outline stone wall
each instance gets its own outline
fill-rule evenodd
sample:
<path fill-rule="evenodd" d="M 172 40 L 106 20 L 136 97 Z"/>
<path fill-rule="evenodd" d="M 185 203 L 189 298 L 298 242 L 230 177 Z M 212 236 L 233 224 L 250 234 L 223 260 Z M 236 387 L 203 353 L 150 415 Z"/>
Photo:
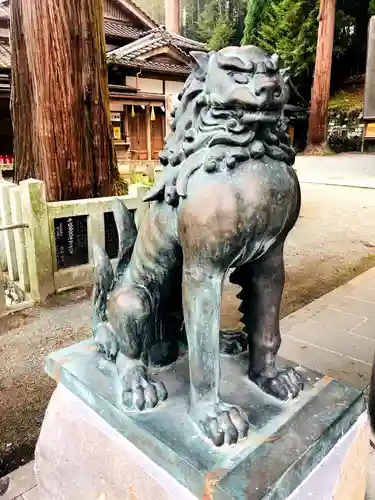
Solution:
<path fill-rule="evenodd" d="M 329 144 L 332 150 L 337 153 L 346 152 L 360 152 L 362 148 L 363 132 L 364 126 L 361 120 L 362 118 L 362 112 L 356 109 L 350 110 L 345 110 L 335 109 L 329 111 L 328 140 Z"/>

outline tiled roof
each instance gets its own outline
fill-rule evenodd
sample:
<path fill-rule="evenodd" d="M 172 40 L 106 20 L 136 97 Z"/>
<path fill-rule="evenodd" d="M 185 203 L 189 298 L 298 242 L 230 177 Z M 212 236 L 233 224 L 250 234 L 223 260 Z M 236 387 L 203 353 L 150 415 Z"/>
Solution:
<path fill-rule="evenodd" d="M 104 20 L 105 32 L 107 36 L 120 39 L 129 40 L 133 42 L 111 51 L 107 54 L 109 62 L 115 62 L 122 65 L 130 67 L 147 69 L 153 71 L 171 72 L 182 74 L 188 74 L 190 70 L 187 61 L 187 53 L 191 50 L 206 50 L 205 45 L 201 43 L 167 31 L 163 26 L 147 31 L 128 25 L 121 21 L 113 20 L 108 18 Z M 180 53 L 182 57 L 182 62 L 176 61 L 165 61 L 146 60 L 141 57 L 152 49 L 165 47 L 166 46 L 171 47 Z M 0 40 L 0 68 L 5 69 L 11 68 L 11 53 L 9 43 L 4 40 Z M 133 0 L 119 0 L 121 3 L 130 5 L 139 10 L 149 21 L 155 25 L 150 16 L 140 9 Z M 0 17 L 9 18 L 9 2 L 0 2 Z M 184 59 L 186 59 L 186 64 L 183 63 Z"/>
<path fill-rule="evenodd" d="M 120 38 L 135 40 L 139 38 L 145 34 L 145 31 L 125 24 L 122 22 L 108 19 L 104 19 L 104 24 L 105 32 L 106 36 L 111 36 L 116 38 Z"/>
<path fill-rule="evenodd" d="M 173 40 L 176 45 L 183 49 L 194 50 L 198 50 L 207 51 L 207 46 L 204 44 L 200 42 L 184 37 L 184 36 L 172 33 L 169 33 L 169 36 L 171 36 Z M 156 31 L 164 29 L 163 26 L 152 31 Z"/>
<path fill-rule="evenodd" d="M 126 57 L 135 58 L 143 55 L 156 48 L 160 48 L 164 46 L 172 46 L 183 55 L 186 56 L 190 50 L 207 50 L 206 46 L 203 44 L 169 32 L 164 27 L 160 27 L 148 32 L 143 36 L 131 43 L 117 49 L 111 51 L 109 55 L 117 59 Z"/>
<path fill-rule="evenodd" d="M 153 30 L 147 35 L 131 43 L 110 52 L 108 55 L 116 59 L 121 59 L 125 57 L 130 58 L 136 58 L 151 51 L 151 50 L 169 45 L 172 46 L 184 56 L 186 57 L 186 54 L 174 43 L 173 38 L 169 34 L 169 33 L 163 30 Z"/>
<path fill-rule="evenodd" d="M 145 35 L 153 35 L 158 39 L 158 35 L 162 32 L 170 37 L 174 45 L 184 50 L 206 50 L 206 46 L 202 43 L 196 41 L 179 35 L 170 33 L 166 31 L 165 27 L 161 26 L 151 30 L 147 31 L 130 26 L 121 21 L 114 20 L 106 18 L 104 21 L 105 32 L 107 36 L 115 37 L 120 39 L 135 40 Z M 0 18 L 9 19 L 10 14 L 9 9 L 9 5 L 0 2 Z M 127 0 L 129 4 L 131 4 L 149 18 L 150 22 L 153 22 L 151 18 L 131 0 Z"/>
<path fill-rule="evenodd" d="M 170 72 L 182 74 L 188 74 L 190 70 L 188 63 L 187 53 L 175 44 L 172 36 L 163 29 L 149 31 L 148 35 L 144 36 L 133 42 L 108 53 L 108 61 L 124 66 L 146 69 L 153 71 L 164 72 Z M 171 47 L 180 54 L 183 62 L 177 61 L 173 62 L 163 61 L 157 61 L 142 57 L 152 50 L 163 47 Z"/>
<path fill-rule="evenodd" d="M 108 54 L 108 60 L 129 67 L 140 68 L 147 69 L 151 71 L 168 72 L 172 72 L 182 74 L 188 74 L 190 70 L 187 64 L 179 63 L 173 63 L 147 60 L 143 60 L 133 57 L 124 56 L 120 58 L 115 58 L 111 55 L 114 51 Z M 9 43 L 0 40 L 0 69 L 10 69 L 11 65 L 11 52 Z"/>
<path fill-rule="evenodd" d="M 7 69 L 11 67 L 11 51 L 9 43 L 8 43 L 4 41 L 0 41 L 0 68 L 7 68 Z"/>
<path fill-rule="evenodd" d="M 126 7 L 126 3 L 134 8 L 135 11 L 140 11 L 138 12 L 148 20 L 148 24 L 152 26 L 152 25 L 157 26 L 157 23 L 151 18 L 149 14 L 142 9 L 132 0 L 120 0 L 118 1 Z M 0 0 L 0 18 L 5 18 L 9 19 L 10 16 L 9 1 L 2 1 Z"/>
<path fill-rule="evenodd" d="M 109 63 L 110 62 L 129 67 L 135 67 L 153 71 L 170 72 L 182 74 L 189 74 L 190 70 L 188 62 L 188 52 L 191 50 L 207 50 L 205 45 L 175 34 L 170 33 L 163 26 L 148 32 L 143 36 L 128 44 L 111 51 L 107 54 Z M 182 58 L 182 62 L 178 61 L 174 62 L 161 61 L 157 61 L 145 58 L 150 51 L 165 47 L 170 47 L 179 53 Z"/>
<path fill-rule="evenodd" d="M 146 31 L 124 24 L 123 22 L 109 19 L 105 19 L 104 22 L 106 35 L 118 38 L 131 39 L 136 40 L 144 36 L 150 37 L 146 40 L 160 39 L 161 35 L 165 35 L 164 38 L 166 38 L 179 48 L 185 51 L 196 50 L 207 50 L 207 47 L 203 43 L 169 32 L 162 26 L 152 30 Z"/>
<path fill-rule="evenodd" d="M 166 29 L 163 25 L 158 27 L 145 33 L 145 37 L 143 39 L 149 42 L 153 40 L 156 42 L 160 40 L 164 40 L 164 42 L 167 42 L 187 52 L 191 50 L 202 50 L 206 51 L 207 47 L 202 43 L 182 36 L 168 31 Z"/>
<path fill-rule="evenodd" d="M 3 5 L 0 4 L 0 18 L 5 19 L 9 19 L 10 15 L 9 6 Z"/>
<path fill-rule="evenodd" d="M 183 75 L 188 75 L 190 72 L 190 67 L 186 64 L 170 63 L 157 61 L 147 60 L 143 60 L 135 58 L 123 57 L 124 58 L 116 59 L 116 63 L 124 66 L 129 67 L 140 69 L 144 69 L 157 72 L 176 73 Z M 115 62 L 111 58 L 110 61 Z"/>

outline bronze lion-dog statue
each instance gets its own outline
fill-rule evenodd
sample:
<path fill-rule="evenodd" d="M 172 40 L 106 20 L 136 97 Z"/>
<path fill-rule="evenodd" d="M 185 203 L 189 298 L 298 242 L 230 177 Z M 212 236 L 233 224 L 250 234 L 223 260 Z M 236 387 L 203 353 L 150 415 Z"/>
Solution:
<path fill-rule="evenodd" d="M 226 404 L 219 396 L 220 368 L 220 346 L 228 348 L 229 337 L 220 345 L 220 312 L 224 279 L 229 272 L 231 281 L 243 288 L 239 295 L 247 339 L 249 360 L 248 377 L 264 391 L 282 400 L 296 397 L 303 388 L 302 377 L 292 368 L 278 370 L 274 362 L 280 346 L 279 312 L 284 283 L 283 251 L 285 239 L 297 220 L 300 209 L 300 188 L 293 166 L 295 156 L 286 131 L 284 108 L 288 98 L 287 76 L 279 67 L 278 57 L 253 46 L 228 47 L 212 53 L 196 52 L 191 54 L 192 72 L 178 97 L 178 103 L 172 114 L 171 132 L 159 159 L 164 167 L 160 177 L 145 199 L 151 204 L 137 233 L 132 217 L 120 201 L 116 200 L 114 213 L 119 235 L 119 261 L 115 274 L 106 253 L 97 247 L 94 249 L 97 281 L 93 293 L 94 315 L 94 339 L 105 356 L 116 362 L 122 386 L 122 401 L 126 409 L 140 411 L 153 408 L 168 397 L 166 386 L 150 379 L 148 368 L 153 365 L 164 366 L 175 362 L 181 353 L 181 346 L 187 343 L 190 369 L 190 416 L 213 445 L 233 444 L 248 435 L 249 423 L 241 408 Z"/>

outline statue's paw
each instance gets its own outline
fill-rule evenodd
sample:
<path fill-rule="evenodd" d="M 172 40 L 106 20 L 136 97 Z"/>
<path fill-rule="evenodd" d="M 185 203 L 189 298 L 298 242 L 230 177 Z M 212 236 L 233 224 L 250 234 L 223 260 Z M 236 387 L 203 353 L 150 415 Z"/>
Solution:
<path fill-rule="evenodd" d="M 102 322 L 96 329 L 93 334 L 94 340 L 98 348 L 99 352 L 101 352 L 107 360 L 111 361 L 115 360 L 118 353 L 119 349 L 118 343 L 114 335 L 109 326 Z"/>
<path fill-rule="evenodd" d="M 122 397 L 124 405 L 127 409 L 141 411 L 148 409 L 155 408 L 158 404 L 167 399 L 168 393 L 163 382 L 156 382 L 149 377 L 147 373 L 146 368 L 142 366 L 137 367 L 132 369 L 131 372 L 126 374 L 125 378 L 122 379 L 123 383 L 123 388 Z"/>
<path fill-rule="evenodd" d="M 283 401 L 296 398 L 303 389 L 304 387 L 304 382 L 302 376 L 292 367 L 280 370 L 275 377 L 271 378 L 262 377 L 262 376 L 254 378 L 253 381 L 265 392 Z"/>
<path fill-rule="evenodd" d="M 229 445 L 233 445 L 237 443 L 241 440 L 247 437 L 249 428 L 249 422 L 241 409 L 221 403 L 211 410 L 206 409 L 204 416 L 198 417 L 197 422 L 199 426 L 208 439 L 209 438 L 215 446 L 220 447 L 225 444 Z"/>

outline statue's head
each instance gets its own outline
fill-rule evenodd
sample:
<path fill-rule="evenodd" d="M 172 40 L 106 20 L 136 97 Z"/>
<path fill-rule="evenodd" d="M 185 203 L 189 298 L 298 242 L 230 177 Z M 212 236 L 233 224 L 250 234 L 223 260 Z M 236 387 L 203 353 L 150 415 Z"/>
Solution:
<path fill-rule="evenodd" d="M 204 94 L 209 105 L 215 108 L 234 108 L 251 111 L 259 111 L 259 114 L 275 114 L 283 108 L 288 98 L 288 89 L 284 71 L 279 68 L 279 58 L 276 54 L 270 55 L 258 47 L 252 46 L 245 46 L 241 47 L 227 47 L 215 53 L 192 52 L 191 56 L 192 60 L 193 74 L 202 81 Z"/>
<path fill-rule="evenodd" d="M 181 180 L 180 184 L 186 184 L 189 177 L 195 170 L 202 167 L 211 172 L 221 168 L 233 169 L 241 162 L 253 159 L 258 161 L 265 157 L 290 165 L 294 163 L 295 153 L 290 144 L 283 109 L 289 97 L 286 72 L 280 68 L 278 56 L 268 54 L 261 49 L 254 46 L 228 47 L 216 52 L 191 52 L 192 72 L 179 95 L 177 104 L 172 113 L 171 133 L 167 139 L 165 149 L 158 155 L 163 166 L 178 167 L 175 172 L 169 172 L 171 188 L 175 194 L 176 177 Z M 164 183 L 153 190 L 148 200 L 156 199 L 164 189 Z"/>

